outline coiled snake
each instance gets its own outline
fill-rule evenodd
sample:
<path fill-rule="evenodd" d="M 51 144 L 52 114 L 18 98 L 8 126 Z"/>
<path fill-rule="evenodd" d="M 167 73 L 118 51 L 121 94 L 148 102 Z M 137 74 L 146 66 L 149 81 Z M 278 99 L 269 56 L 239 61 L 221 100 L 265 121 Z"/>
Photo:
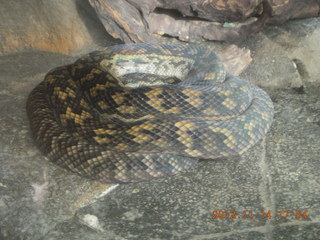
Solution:
<path fill-rule="evenodd" d="M 27 103 L 27 111 L 32 133 L 36 144 L 51 161 L 82 176 L 105 182 L 131 182 L 144 180 L 178 172 L 191 166 L 201 158 L 210 159 L 242 153 L 264 136 L 269 128 L 273 118 L 273 104 L 267 94 L 259 88 L 237 77 L 227 76 L 221 62 L 215 53 L 207 48 L 196 46 L 177 46 L 141 43 L 143 44 L 126 44 L 109 47 L 101 51 L 95 51 L 79 59 L 73 64 L 57 68 L 49 72 L 44 79 L 30 94 Z"/>

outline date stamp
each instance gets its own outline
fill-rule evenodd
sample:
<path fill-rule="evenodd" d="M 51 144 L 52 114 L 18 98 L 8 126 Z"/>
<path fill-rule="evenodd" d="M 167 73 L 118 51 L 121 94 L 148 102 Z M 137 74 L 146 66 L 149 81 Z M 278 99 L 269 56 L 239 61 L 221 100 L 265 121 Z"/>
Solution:
<path fill-rule="evenodd" d="M 287 210 L 281 211 L 277 211 L 277 212 L 269 210 L 267 211 L 243 211 L 239 212 L 235 211 L 230 211 L 214 210 L 216 211 L 212 211 L 212 218 L 213 220 L 222 219 L 266 219 L 277 218 L 281 220 L 282 219 L 304 219 L 308 218 L 307 213 L 307 211 L 302 211 L 298 210 L 292 211 Z"/>

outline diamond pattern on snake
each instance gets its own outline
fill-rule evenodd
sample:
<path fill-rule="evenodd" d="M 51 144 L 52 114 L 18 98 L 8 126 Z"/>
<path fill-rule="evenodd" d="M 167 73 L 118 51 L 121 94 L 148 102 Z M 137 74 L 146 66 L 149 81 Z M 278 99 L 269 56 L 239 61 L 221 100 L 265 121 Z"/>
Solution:
<path fill-rule="evenodd" d="M 33 89 L 27 100 L 27 111 L 33 137 L 36 144 L 45 156 L 58 165 L 84 177 L 104 182 L 136 182 L 177 173 L 192 166 L 200 159 L 213 159 L 242 153 L 254 145 L 265 136 L 273 120 L 273 104 L 266 92 L 254 85 L 238 77 L 227 75 L 219 57 L 210 49 L 198 46 L 179 46 L 141 43 L 117 45 L 87 54 L 74 63 L 51 70 L 40 84 Z"/>

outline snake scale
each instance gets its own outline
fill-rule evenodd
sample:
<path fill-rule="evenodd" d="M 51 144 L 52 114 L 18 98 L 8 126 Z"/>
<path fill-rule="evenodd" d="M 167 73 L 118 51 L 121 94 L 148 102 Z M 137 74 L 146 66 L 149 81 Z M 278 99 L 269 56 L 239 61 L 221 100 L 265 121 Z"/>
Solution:
<path fill-rule="evenodd" d="M 40 84 L 33 89 L 27 100 L 27 111 L 33 137 L 40 150 L 53 162 L 84 177 L 105 182 L 136 182 L 175 173 L 193 166 L 199 159 L 211 159 L 240 154 L 255 144 L 266 134 L 272 122 L 273 116 L 273 104 L 268 95 L 261 89 L 237 77 L 227 75 L 222 63 L 216 54 L 207 48 L 198 46 L 179 46 L 141 43 L 117 45 L 87 54 L 72 64 L 51 70 Z"/>

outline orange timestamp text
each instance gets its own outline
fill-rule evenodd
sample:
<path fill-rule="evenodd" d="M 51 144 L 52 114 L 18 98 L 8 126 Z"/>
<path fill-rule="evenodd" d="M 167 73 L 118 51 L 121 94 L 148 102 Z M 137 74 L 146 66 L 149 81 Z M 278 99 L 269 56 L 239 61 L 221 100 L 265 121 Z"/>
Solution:
<path fill-rule="evenodd" d="M 212 211 L 213 217 L 212 215 L 212 219 L 216 220 L 217 219 L 269 219 L 274 217 L 278 217 L 280 219 L 286 219 L 290 218 L 299 219 L 304 219 L 308 218 L 307 213 L 307 211 L 301 211 L 297 210 L 293 211 L 286 210 L 282 211 L 270 211 L 272 210 L 264 211 L 243 211 L 239 212 L 235 211 L 231 211 L 215 210 L 216 211 Z"/>

